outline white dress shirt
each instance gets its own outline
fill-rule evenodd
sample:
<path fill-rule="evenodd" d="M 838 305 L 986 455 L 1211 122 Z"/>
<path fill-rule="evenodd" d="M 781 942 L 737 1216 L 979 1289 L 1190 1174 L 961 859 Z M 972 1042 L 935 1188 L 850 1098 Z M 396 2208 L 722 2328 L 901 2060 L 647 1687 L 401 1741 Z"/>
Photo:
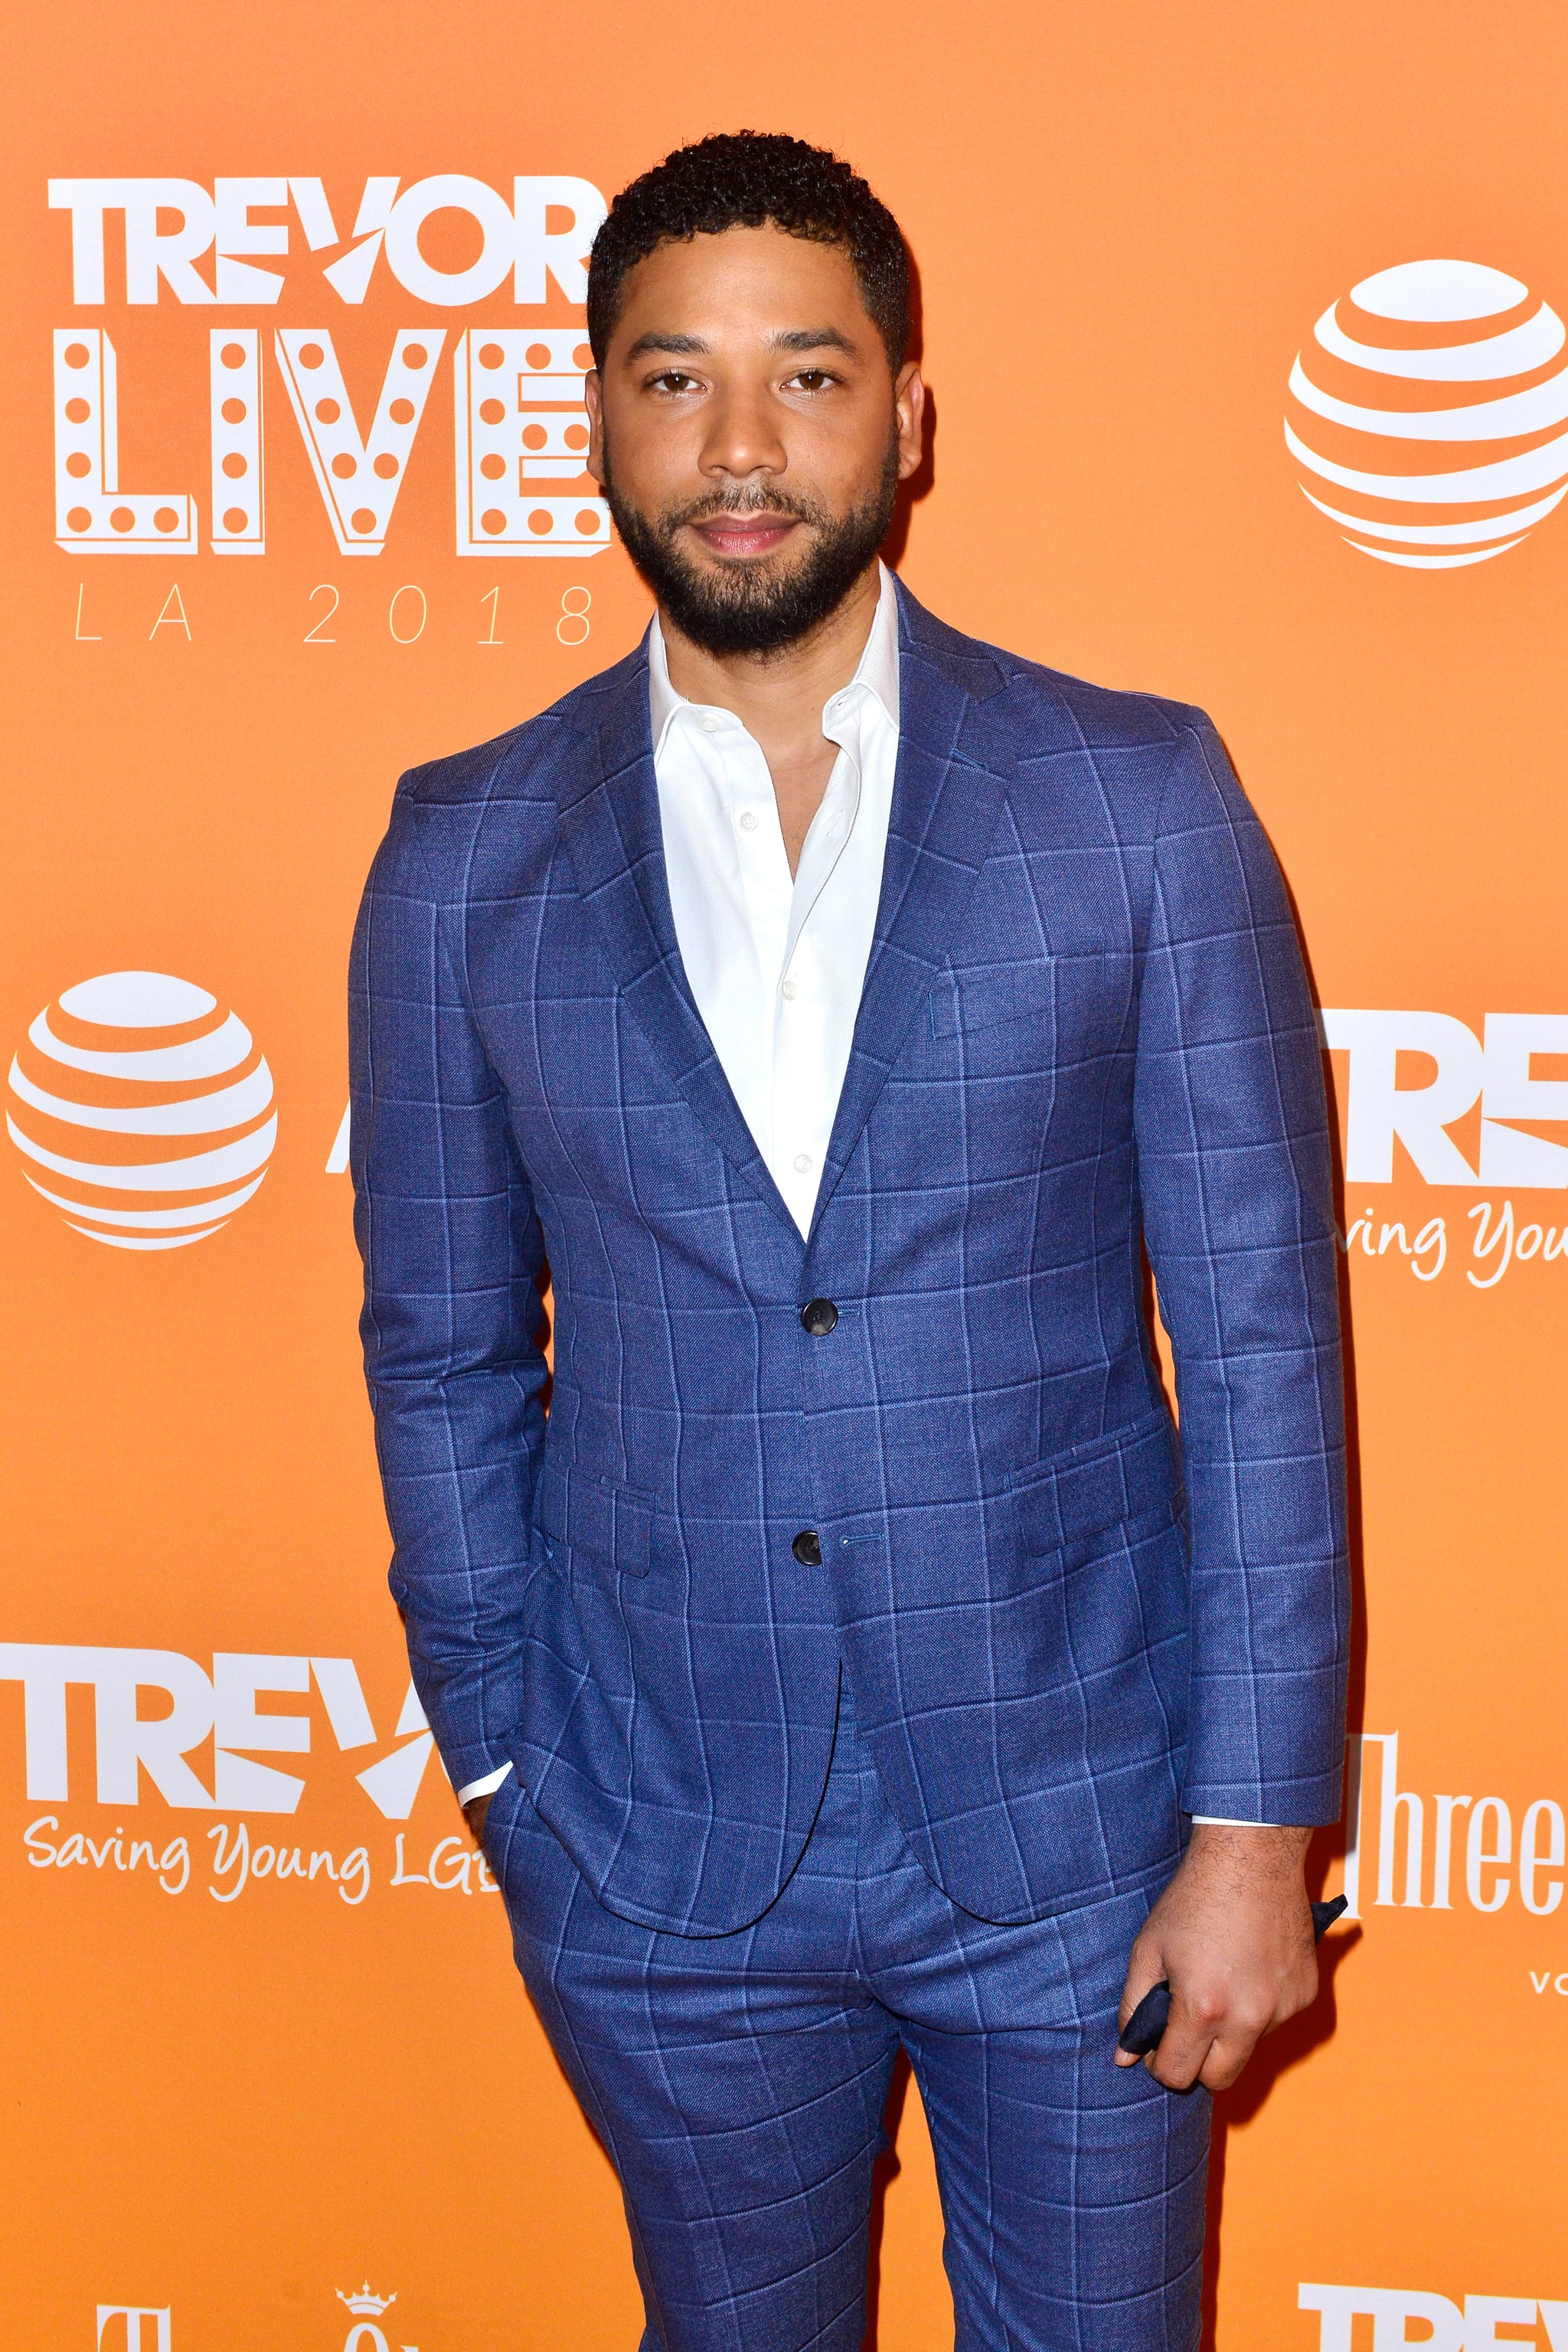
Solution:
<path fill-rule="evenodd" d="M 648 633 L 649 693 L 654 757 L 668 882 L 677 939 L 690 991 L 750 1131 L 801 1234 L 809 1228 L 852 1041 L 879 905 L 899 742 L 900 704 L 897 601 L 886 567 L 870 630 L 853 678 L 826 702 L 820 726 L 839 751 L 792 877 L 768 765 L 760 746 L 730 709 L 688 702 L 672 687 L 658 618 Z"/>
<path fill-rule="evenodd" d="M 760 746 L 731 710 L 687 701 L 672 686 L 658 616 L 648 633 L 649 701 L 654 762 L 668 883 L 678 947 L 692 996 L 752 1136 L 802 1235 L 808 1231 L 851 1047 L 879 900 L 900 738 L 899 614 L 891 574 L 881 566 L 877 610 L 853 678 L 825 703 L 820 727 L 839 751 L 792 877 L 769 767 Z M 458 1791 L 463 1803 L 500 1787 L 510 1764 Z"/>

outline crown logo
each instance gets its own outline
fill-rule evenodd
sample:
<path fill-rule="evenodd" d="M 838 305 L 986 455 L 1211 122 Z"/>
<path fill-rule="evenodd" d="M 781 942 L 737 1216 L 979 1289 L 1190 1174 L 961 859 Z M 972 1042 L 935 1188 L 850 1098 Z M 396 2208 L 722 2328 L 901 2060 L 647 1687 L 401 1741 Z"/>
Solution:
<path fill-rule="evenodd" d="M 377 2317 L 397 2299 L 395 2292 L 383 2299 L 371 2291 L 367 2280 L 360 2290 L 347 2294 L 341 2290 L 336 2291 L 338 2297 L 354 2315 Z"/>

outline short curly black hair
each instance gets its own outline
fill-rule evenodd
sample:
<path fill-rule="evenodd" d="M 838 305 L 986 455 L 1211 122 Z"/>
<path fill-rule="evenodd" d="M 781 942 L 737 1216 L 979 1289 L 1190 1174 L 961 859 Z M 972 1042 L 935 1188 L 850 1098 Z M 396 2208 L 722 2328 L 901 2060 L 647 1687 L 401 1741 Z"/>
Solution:
<path fill-rule="evenodd" d="M 712 135 L 674 152 L 619 192 L 595 237 L 589 263 L 586 305 L 588 336 L 596 364 L 602 364 L 619 312 L 621 289 L 628 272 L 664 243 L 740 227 L 774 226 L 803 239 L 839 247 L 850 259 L 868 314 L 878 329 L 895 375 L 904 362 L 910 333 L 910 268 L 907 249 L 896 221 L 861 177 L 834 153 L 785 135 L 743 131 Z"/>

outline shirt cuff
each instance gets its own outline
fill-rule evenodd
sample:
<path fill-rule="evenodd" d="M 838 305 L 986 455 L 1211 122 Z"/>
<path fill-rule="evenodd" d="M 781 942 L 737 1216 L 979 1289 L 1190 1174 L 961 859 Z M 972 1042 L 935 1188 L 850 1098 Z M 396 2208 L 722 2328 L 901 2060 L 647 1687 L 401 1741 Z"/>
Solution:
<path fill-rule="evenodd" d="M 457 1791 L 458 1804 L 465 1805 L 474 1800 L 492 1794 L 505 1780 L 513 1770 L 513 1764 L 510 1760 L 490 1773 L 469 1783 Z"/>
<path fill-rule="evenodd" d="M 1194 1814 L 1191 1817 L 1195 1825 L 1204 1825 L 1276 1828 L 1283 1825 L 1248 1821 L 1245 1822 L 1227 1817 L 1202 1816 Z M 483 1783 L 479 1787 L 488 1787 L 493 1783 Z"/>

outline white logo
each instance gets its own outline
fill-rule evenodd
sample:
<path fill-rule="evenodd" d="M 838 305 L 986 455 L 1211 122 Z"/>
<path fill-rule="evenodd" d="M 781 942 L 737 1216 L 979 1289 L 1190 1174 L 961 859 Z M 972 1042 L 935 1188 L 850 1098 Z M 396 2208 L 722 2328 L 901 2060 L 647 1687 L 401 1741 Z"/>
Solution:
<path fill-rule="evenodd" d="M 474 330 L 458 334 L 453 359 L 458 554 L 466 556 L 584 557 L 609 545 L 608 506 L 590 490 L 563 493 L 559 485 L 582 481 L 589 436 L 583 383 L 593 354 L 578 329 Z M 328 329 L 276 330 L 272 348 L 339 551 L 353 557 L 383 553 L 447 331 L 397 330 L 377 394 L 367 388 L 357 409 Z M 113 342 L 101 327 L 54 331 L 56 544 L 72 554 L 195 554 L 200 545 L 197 499 L 184 489 L 127 491 L 119 484 L 119 371 Z M 228 556 L 266 552 L 263 341 L 258 328 L 212 329 L 207 357 L 212 551 Z"/>
<path fill-rule="evenodd" d="M 561 175 L 515 177 L 510 205 L 492 186 L 469 175 L 445 173 L 415 183 L 400 194 L 397 175 L 367 178 L 355 219 L 351 249 L 319 272 L 343 303 L 363 303 L 382 253 L 398 285 L 432 306 L 457 307 L 487 299 L 510 276 L 519 305 L 543 305 L 550 278 L 574 305 L 585 300 L 586 257 L 607 208 L 598 190 L 583 179 Z M 126 303 L 154 305 L 165 286 L 181 304 L 273 304 L 281 297 L 286 272 L 256 266 L 256 257 L 282 258 L 291 250 L 289 221 L 252 221 L 251 212 L 293 213 L 311 253 L 343 244 L 320 177 L 216 178 L 211 190 L 184 178 L 51 179 L 48 205 L 71 215 L 74 302 L 82 306 L 106 301 L 105 216 L 122 216 Z M 432 215 L 447 210 L 467 214 L 481 234 L 481 251 L 469 266 L 451 273 L 434 268 L 419 249 L 419 231 Z M 568 215 L 568 227 L 550 229 L 550 213 Z M 195 265 L 213 255 L 210 283 Z"/>
<path fill-rule="evenodd" d="M 171 2308 L 98 2305 L 96 2344 L 100 2352 L 172 2352 Z M 105 2337 L 111 2322 L 124 2320 L 123 2336 L 117 2329 Z M 143 2334 L 143 2322 L 152 2323 L 149 2331 Z"/>
<path fill-rule="evenodd" d="M 1499 2352 L 1525 2339 L 1497 2334 L 1500 2327 L 1534 2326 L 1539 2313 L 1552 2352 L 1568 2352 L 1568 2302 L 1467 2294 L 1462 2310 L 1446 2296 L 1434 2293 L 1303 2283 L 1299 2288 L 1299 2309 L 1321 2313 L 1320 2352 L 1352 2352 L 1353 2319 L 1360 2315 L 1373 2318 L 1372 2352 L 1391 2352 L 1418 2342 L 1426 2352 Z M 1414 2338 L 1408 2335 L 1406 2321 L 1416 2320 L 1426 2332 Z"/>
<path fill-rule="evenodd" d="M 68 989 L 35 1020 L 9 1070 L 8 1133 L 31 1165 L 26 1181 L 84 1236 L 123 1250 L 146 1251 L 184 1247 L 220 1230 L 262 1183 L 278 1133 L 271 1073 L 245 1024 L 205 989 L 167 974 L 131 971 L 101 975 Z"/>
<path fill-rule="evenodd" d="M 389 2352 L 387 2340 L 380 2326 L 374 2324 L 397 2299 L 396 2293 L 382 2297 L 372 2291 L 367 2281 L 359 2290 L 350 2294 L 337 2289 L 338 2298 L 356 2318 L 358 2324 L 351 2327 L 342 2352 Z M 403 2352 L 416 2352 L 416 2347 L 408 2347 Z"/>
<path fill-rule="evenodd" d="M 584 402 L 584 377 L 593 355 L 580 331 L 558 330 L 470 331 L 459 339 L 455 360 L 458 554 L 517 551 L 546 556 L 592 553 L 608 543 L 607 509 L 603 499 L 539 494 L 540 482 L 573 480 L 583 474 L 590 436 Z"/>
<path fill-rule="evenodd" d="M 1538 1798 L 1520 1808 L 1500 1796 L 1464 1792 L 1424 1793 L 1400 1789 L 1400 1734 L 1353 1734 L 1347 1742 L 1347 1844 L 1344 1882 L 1350 1916 L 1360 1916 L 1368 1890 L 1373 1906 L 1451 1911 L 1460 1891 L 1473 1910 L 1487 1916 L 1505 1909 L 1516 1883 L 1523 1909 L 1535 1917 L 1552 1916 L 1562 1906 L 1568 1858 L 1568 1829 L 1563 1806 L 1554 1799 Z M 1380 1751 L 1381 1778 L 1375 1811 L 1365 1802 L 1365 1765 L 1369 1749 Z M 1402 1844 L 1404 1869 L 1397 1870 Z"/>
<path fill-rule="evenodd" d="M 1568 1147 L 1510 1124 L 1568 1122 L 1568 1082 L 1534 1076 L 1531 1058 L 1568 1055 L 1568 1015 L 1488 1013 L 1480 1039 L 1465 1023 L 1442 1013 L 1334 1009 L 1320 1014 L 1325 1045 L 1350 1054 L 1344 1176 L 1353 1185 L 1393 1181 L 1396 1137 L 1428 1185 L 1568 1188 Z M 1447 1129 L 1479 1103 L 1481 1110 L 1478 1170 L 1472 1168 Z M 1431 1072 L 1418 1086 L 1397 1083 L 1401 1054 L 1431 1063 Z"/>
<path fill-rule="evenodd" d="M 1365 278 L 1317 320 L 1310 368 L 1299 353 L 1289 379 L 1293 405 L 1285 424 L 1286 444 L 1310 478 L 1300 485 L 1310 502 L 1342 530 L 1349 544 L 1384 562 L 1426 570 L 1477 564 L 1516 546 L 1568 491 L 1568 363 L 1542 375 L 1563 352 L 1566 330 L 1554 310 L 1515 278 L 1475 262 L 1433 259 L 1403 264 Z"/>
<path fill-rule="evenodd" d="M 27 1796 L 37 1801 L 69 1799 L 67 1691 L 71 1685 L 90 1685 L 94 1692 L 98 1802 L 116 1807 L 140 1804 L 143 1773 L 171 1808 L 289 1814 L 296 1810 L 306 1784 L 302 1777 L 255 1760 L 256 1754 L 309 1754 L 310 1717 L 258 1707 L 262 1695 L 307 1694 L 314 1685 L 341 1751 L 374 1745 L 377 1739 L 354 1662 L 342 1657 L 216 1654 L 209 1674 L 194 1659 L 173 1651 L 88 1645 L 0 1643 L 0 1680 L 24 1683 Z M 436 1745 L 411 1681 L 393 1737 L 402 1743 L 355 1777 L 384 1819 L 408 1820 Z M 215 1742 L 214 1785 L 210 1793 L 185 1759 L 211 1737 Z M 142 1715 L 137 1693 L 156 1692 L 169 1703 L 163 1714 Z"/>

